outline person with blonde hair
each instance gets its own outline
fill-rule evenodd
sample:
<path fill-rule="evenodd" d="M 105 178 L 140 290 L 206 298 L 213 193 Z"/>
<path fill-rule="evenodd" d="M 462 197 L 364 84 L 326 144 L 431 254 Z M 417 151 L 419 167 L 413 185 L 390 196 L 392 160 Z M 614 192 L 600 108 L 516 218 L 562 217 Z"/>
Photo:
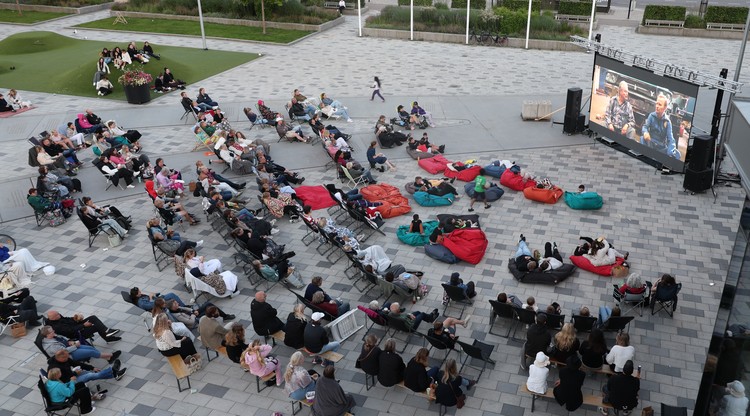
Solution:
<path fill-rule="evenodd" d="M 198 354 L 192 341 L 188 337 L 183 337 L 176 339 L 171 327 L 171 322 L 163 312 L 157 316 L 152 332 L 154 339 L 155 337 L 157 348 L 161 354 L 168 357 L 179 354 L 187 364 L 193 358 L 200 361 L 202 355 Z"/>
<path fill-rule="evenodd" d="M 621 373 L 626 362 L 634 359 L 635 353 L 635 348 L 629 345 L 630 338 L 628 333 L 624 332 L 619 332 L 616 337 L 616 344 L 606 356 L 606 361 L 614 372 Z"/>
<path fill-rule="evenodd" d="M 476 384 L 476 380 L 469 380 L 459 375 L 456 361 L 449 357 L 445 362 L 441 370 L 436 377 L 437 385 L 435 402 L 450 407 L 457 405 L 458 397 L 463 395 L 462 386 L 468 390 Z"/>
<path fill-rule="evenodd" d="M 45 388 L 50 396 L 51 404 L 61 404 L 70 398 L 72 403 L 77 401 L 80 407 L 80 415 L 86 415 L 92 413 L 96 408 L 92 406 L 91 399 L 91 392 L 87 386 L 83 383 L 76 383 L 74 376 L 67 384 L 60 381 L 61 371 L 59 368 L 52 368 L 47 373 L 47 380 L 45 383 Z"/>
<path fill-rule="evenodd" d="M 429 368 L 429 350 L 423 347 L 419 349 L 414 357 L 408 363 L 404 372 L 404 385 L 408 388 L 415 392 L 424 392 L 430 385 L 432 380 L 436 378 L 440 369 L 439 367 L 435 367 Z"/>
<path fill-rule="evenodd" d="M 290 361 L 284 373 L 285 390 L 288 394 L 290 399 L 295 400 L 305 400 L 307 393 L 315 391 L 316 381 L 306 369 L 302 365 L 304 362 L 304 356 L 301 352 L 297 351 L 290 356 Z"/>
<path fill-rule="evenodd" d="M 356 363 L 356 367 L 362 369 L 366 374 L 374 376 L 378 375 L 380 370 L 379 366 L 380 360 L 381 350 L 378 345 L 380 340 L 374 334 L 370 334 L 365 337 L 361 350 L 360 355 L 357 359 Z"/>
<path fill-rule="evenodd" d="M 10 89 L 7 96 L 7 100 L 10 105 L 15 109 L 19 109 L 24 108 L 31 107 L 31 102 L 23 100 L 20 94 L 14 89 Z"/>
<path fill-rule="evenodd" d="M 285 330 L 284 344 L 295 349 L 302 348 L 304 345 L 304 333 L 307 323 L 307 319 L 304 313 L 305 305 L 301 303 L 297 303 L 294 307 L 293 311 L 289 313 L 286 323 Z"/>
<path fill-rule="evenodd" d="M 262 344 L 258 339 L 252 341 L 242 355 L 241 362 L 242 367 L 248 369 L 250 373 L 259 377 L 263 377 L 275 372 L 275 382 L 277 386 L 281 386 L 282 378 L 281 367 L 277 358 L 270 355 L 272 349 L 272 345 Z M 269 384 L 273 383 L 273 379 L 266 382 Z"/>
<path fill-rule="evenodd" d="M 153 306 L 151 310 L 152 316 L 152 326 L 155 326 L 156 320 L 159 315 L 168 311 L 166 298 L 158 297 L 153 300 Z M 188 328 L 186 324 L 182 322 L 171 322 L 171 329 L 173 333 L 177 336 L 183 336 L 188 338 L 192 341 L 194 341 L 195 337 L 193 333 Z"/>
<path fill-rule="evenodd" d="M 578 352 L 580 345 L 579 341 L 576 336 L 576 331 L 574 325 L 570 322 L 564 324 L 561 330 L 553 338 L 553 346 L 549 353 L 550 357 L 557 361 L 565 362 L 569 356 L 576 354 Z"/>

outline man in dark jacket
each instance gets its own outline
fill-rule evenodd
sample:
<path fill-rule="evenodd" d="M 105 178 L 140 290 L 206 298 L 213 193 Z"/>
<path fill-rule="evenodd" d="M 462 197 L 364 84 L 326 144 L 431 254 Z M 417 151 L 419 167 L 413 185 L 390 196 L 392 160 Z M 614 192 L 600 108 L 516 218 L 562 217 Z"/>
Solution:
<path fill-rule="evenodd" d="M 80 335 L 86 338 L 91 338 L 94 334 L 98 334 L 107 342 L 113 342 L 118 341 L 122 338 L 116 336 L 120 331 L 119 329 L 109 328 L 105 325 L 94 315 L 84 318 L 82 314 L 76 314 L 72 317 L 64 317 L 57 311 L 51 310 L 47 312 L 47 324 L 54 329 L 56 333 L 72 339 L 79 339 Z"/>
<path fill-rule="evenodd" d="M 25 288 L 0 301 L 0 317 L 6 319 L 12 316 L 17 316 L 16 321 L 21 322 L 26 322 L 29 327 L 37 327 L 43 325 L 38 321 L 43 316 L 39 316 L 36 307 L 36 300 L 31 296 L 28 288 Z"/>
<path fill-rule="evenodd" d="M 121 363 L 119 359 L 115 359 L 111 365 L 97 371 L 93 366 L 86 363 L 73 360 L 67 350 L 61 349 L 56 352 L 54 356 L 50 357 L 48 361 L 48 371 L 52 368 L 59 368 L 61 372 L 61 376 L 60 381 L 67 383 L 72 377 L 76 376 L 76 382 L 83 383 L 94 380 L 107 379 L 115 378 L 116 380 L 120 380 L 126 372 L 126 368 L 121 368 Z"/>
<path fill-rule="evenodd" d="M 525 356 L 523 362 L 523 369 L 527 368 L 527 357 L 535 357 L 538 352 L 543 352 L 546 354 L 548 348 L 551 342 L 552 338 L 546 326 L 547 316 L 545 313 L 538 313 L 536 317 L 536 323 L 530 326 L 527 332 L 527 339 L 525 345 Z"/>
<path fill-rule="evenodd" d="M 304 347 L 309 351 L 316 354 L 321 354 L 330 351 L 336 352 L 340 347 L 340 343 L 336 341 L 329 341 L 329 339 L 325 328 L 321 326 L 321 321 L 325 315 L 320 312 L 314 312 L 311 316 L 311 322 L 306 325 L 304 333 Z M 319 356 L 316 356 L 313 360 L 314 365 L 315 364 L 329 365 L 333 363 L 324 363 L 323 359 Z"/>
<path fill-rule="evenodd" d="M 285 330 L 285 324 L 277 316 L 277 310 L 267 303 L 266 302 L 266 294 L 262 290 L 256 293 L 255 298 L 251 303 L 251 317 L 254 329 L 257 334 L 265 336 L 281 331 Z"/>
<path fill-rule="evenodd" d="M 623 373 L 614 375 L 610 377 L 607 383 L 603 388 L 604 397 L 602 402 L 611 404 L 616 410 L 631 410 L 637 407 L 638 403 L 638 394 L 640 387 L 640 374 L 633 376 L 634 366 L 632 360 L 628 360 L 623 367 Z"/>

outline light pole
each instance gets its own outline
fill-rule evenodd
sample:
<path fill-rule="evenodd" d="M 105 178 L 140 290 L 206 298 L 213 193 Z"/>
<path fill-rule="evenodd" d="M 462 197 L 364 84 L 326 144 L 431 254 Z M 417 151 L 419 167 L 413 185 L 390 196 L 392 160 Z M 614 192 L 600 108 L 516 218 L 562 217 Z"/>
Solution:
<path fill-rule="evenodd" d="M 527 23 L 526 37 L 525 44 L 525 49 L 528 49 L 529 47 L 530 25 L 531 16 L 532 8 L 532 0 L 529 0 L 528 8 Z"/>
<path fill-rule="evenodd" d="M 410 40 L 414 41 L 413 37 L 414 27 L 414 9 L 413 11 L 414 5 L 414 1 L 412 0 L 410 2 Z"/>
<path fill-rule="evenodd" d="M 596 7 L 596 0 L 592 0 L 592 6 L 590 18 L 590 22 L 588 40 L 591 41 L 592 39 L 593 26 L 595 13 Z"/>
<path fill-rule="evenodd" d="M 469 34 L 470 14 L 470 0 L 467 0 L 467 6 L 466 25 L 466 38 L 465 40 L 467 45 L 468 45 L 469 39 Z"/>
<path fill-rule="evenodd" d="M 357 0 L 358 21 L 358 29 L 359 37 L 362 37 L 362 30 L 361 11 L 361 1 L 363 0 Z"/>
<path fill-rule="evenodd" d="M 203 17 L 202 13 L 201 0 L 198 0 L 198 6 L 199 20 L 201 32 L 202 41 L 203 49 L 207 51 L 207 49 L 204 26 Z"/>

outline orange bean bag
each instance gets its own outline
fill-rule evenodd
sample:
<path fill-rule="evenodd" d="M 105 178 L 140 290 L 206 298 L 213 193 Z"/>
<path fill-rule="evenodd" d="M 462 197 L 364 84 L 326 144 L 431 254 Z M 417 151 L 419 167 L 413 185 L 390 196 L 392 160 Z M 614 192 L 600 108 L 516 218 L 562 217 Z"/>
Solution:
<path fill-rule="evenodd" d="M 563 194 L 563 190 L 555 186 L 551 189 L 542 189 L 534 187 L 525 188 L 523 191 L 525 198 L 531 200 L 543 203 L 551 204 L 555 204 L 560 198 Z"/>
<path fill-rule="evenodd" d="M 570 259 L 573 264 L 582 269 L 603 276 L 612 276 L 613 267 L 616 265 L 622 265 L 625 260 L 622 258 L 616 258 L 616 262 L 614 264 L 601 266 L 593 266 L 590 261 L 586 258 L 582 256 L 570 256 Z"/>
<path fill-rule="evenodd" d="M 513 172 L 509 169 L 506 169 L 501 176 L 500 181 L 501 185 L 505 186 L 511 189 L 519 191 L 523 191 L 525 188 L 534 187 L 536 186 L 536 181 L 530 180 L 524 181 L 523 178 L 520 174 Z"/>
<path fill-rule="evenodd" d="M 381 202 L 384 204 L 375 209 L 380 212 L 383 218 L 389 218 L 405 214 L 411 211 L 408 199 L 404 197 L 396 187 L 388 184 L 377 184 L 361 188 L 360 192 L 367 201 L 374 202 Z"/>
<path fill-rule="evenodd" d="M 473 181 L 479 174 L 479 172 L 482 168 L 476 165 L 469 168 L 465 169 L 461 171 L 454 171 L 450 169 L 446 168 L 444 172 L 444 176 L 450 178 L 455 178 L 462 181 L 469 182 Z"/>
<path fill-rule="evenodd" d="M 488 241 L 484 232 L 478 228 L 465 228 L 463 229 L 458 229 L 445 236 L 442 244 L 452 252 L 459 259 L 472 264 L 478 264 L 482 259 L 488 246 Z"/>
<path fill-rule="evenodd" d="M 422 159 L 417 162 L 419 166 L 433 175 L 446 170 L 447 163 L 453 163 L 441 155 L 435 155 L 433 158 Z"/>

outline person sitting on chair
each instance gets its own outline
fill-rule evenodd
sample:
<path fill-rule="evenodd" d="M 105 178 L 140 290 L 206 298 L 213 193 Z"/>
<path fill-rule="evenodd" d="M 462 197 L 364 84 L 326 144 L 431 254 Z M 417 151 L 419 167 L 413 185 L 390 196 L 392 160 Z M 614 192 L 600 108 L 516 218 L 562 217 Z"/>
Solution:
<path fill-rule="evenodd" d="M 254 329 L 257 334 L 262 336 L 271 335 L 279 331 L 283 331 L 285 328 L 285 324 L 277 316 L 277 310 L 266 302 L 266 295 L 264 291 L 260 291 L 255 294 L 255 298 L 251 303 L 251 317 Z"/>
<path fill-rule="evenodd" d="M 404 375 L 405 365 L 401 356 L 396 351 L 396 343 L 393 338 L 389 338 L 385 343 L 382 351 L 379 355 L 379 363 L 377 377 L 379 383 L 385 387 L 391 387 L 403 381 Z"/>
<path fill-rule="evenodd" d="M 524 358 L 522 362 L 525 369 L 527 362 L 527 357 L 535 357 L 540 352 L 545 353 L 552 341 L 552 337 L 546 325 L 547 321 L 547 315 L 544 313 L 538 313 L 536 316 L 536 322 L 529 327 L 527 331 L 527 339 L 525 345 Z"/>
<path fill-rule="evenodd" d="M 632 104 L 628 100 L 628 85 L 627 81 L 621 81 L 618 85 L 618 94 L 610 99 L 605 112 L 604 123 L 609 130 L 616 132 L 632 140 L 636 140 L 636 133 L 635 129 L 636 121 L 634 116 Z"/>
<path fill-rule="evenodd" d="M 307 286 L 304 297 L 308 300 L 312 302 L 313 296 L 316 292 L 322 292 L 324 297 L 324 302 L 327 302 L 331 304 L 336 305 L 338 313 L 336 316 L 339 316 L 349 311 L 350 310 L 350 306 L 349 302 L 346 302 L 339 299 L 333 299 L 322 289 L 323 279 L 321 276 L 316 276 L 312 278 L 311 283 Z"/>
<path fill-rule="evenodd" d="M 69 403 L 77 403 L 80 408 L 81 415 L 89 415 L 95 411 L 96 407 L 92 406 L 92 398 L 96 397 L 100 400 L 104 395 L 93 395 L 89 388 L 83 383 L 77 383 L 75 377 L 71 378 L 68 382 L 60 382 L 61 372 L 60 368 L 51 368 L 47 373 L 47 378 L 44 387 L 49 395 L 51 402 L 50 404 L 63 406 L 66 401 Z"/>
<path fill-rule="evenodd" d="M 475 289 L 475 284 L 472 280 L 465 284 L 461 278 L 460 280 L 460 274 L 457 272 L 452 272 L 449 282 L 449 285 L 454 286 L 460 287 L 464 292 L 467 297 L 471 298 L 476 297 L 477 293 Z"/>
<path fill-rule="evenodd" d="M 659 300 L 660 301 L 672 301 L 673 305 L 672 309 L 676 311 L 678 289 L 679 290 L 676 280 L 672 275 L 664 273 L 656 282 L 652 290 L 653 296 L 654 297 L 653 301 Z"/>
<path fill-rule="evenodd" d="M 36 306 L 37 303 L 33 296 L 29 296 L 29 288 L 25 288 L 20 291 L 16 292 L 12 295 L 0 301 L 0 316 L 3 320 L 7 320 L 13 316 L 16 322 L 25 322 L 28 327 L 37 327 L 43 324 L 38 320 L 44 318 L 38 312 Z"/>
<path fill-rule="evenodd" d="M 113 353 L 103 353 L 93 346 L 82 344 L 81 341 L 73 340 L 61 335 L 56 334 L 55 330 L 50 326 L 44 326 L 39 330 L 42 337 L 42 347 L 45 353 L 51 357 L 61 350 L 66 351 L 75 361 L 85 361 L 94 358 L 101 358 L 107 360 L 112 363 L 122 354 L 118 350 Z"/>
<path fill-rule="evenodd" d="M 422 321 L 432 323 L 439 317 L 439 313 L 438 309 L 434 309 L 430 315 L 420 311 L 413 311 L 410 313 L 406 313 L 400 309 L 400 303 L 394 302 L 390 304 L 384 304 L 384 310 L 389 310 L 388 317 L 392 319 L 399 319 L 403 321 L 409 329 L 410 327 L 412 331 L 417 331 Z"/>
<path fill-rule="evenodd" d="M 673 134 L 672 122 L 670 116 L 666 111 L 669 106 L 668 98 L 660 92 L 655 103 L 655 111 L 649 114 L 641 129 L 642 134 L 640 142 L 644 145 L 663 153 L 670 157 L 677 159 L 681 159 L 681 153 L 677 148 L 677 144 Z"/>
<path fill-rule="evenodd" d="M 311 321 L 306 325 L 304 333 L 304 348 L 316 356 L 313 360 L 313 364 L 329 365 L 333 363 L 320 357 L 320 354 L 330 351 L 337 352 L 341 344 L 337 341 L 330 341 L 325 329 L 321 324 L 321 320 L 326 316 L 320 312 L 314 312 L 311 316 Z"/>
<path fill-rule="evenodd" d="M 146 311 L 151 311 L 153 307 L 155 298 L 161 297 L 167 301 L 173 300 L 177 302 L 181 307 L 185 307 L 186 305 L 176 294 L 172 293 L 161 294 L 161 293 L 144 294 L 137 286 L 130 289 L 130 300 L 140 308 Z"/>
<path fill-rule="evenodd" d="M 296 351 L 291 355 L 289 364 L 284 372 L 285 391 L 291 400 L 306 400 L 307 394 L 315 391 L 316 386 L 317 374 L 313 372 L 312 376 L 303 365 L 305 356 L 300 351 Z"/>
<path fill-rule="evenodd" d="M 57 333 L 68 338 L 77 339 L 80 337 L 89 338 L 96 334 L 100 335 L 106 342 L 113 342 L 118 341 L 122 338 L 116 336 L 120 331 L 119 329 L 109 328 L 95 315 L 85 317 L 79 313 L 75 314 L 71 317 L 63 317 L 57 310 L 48 310 L 46 323 L 51 326 Z"/>
<path fill-rule="evenodd" d="M 322 376 L 316 381 L 315 398 L 312 408 L 312 415 L 343 415 L 351 411 L 356 405 L 355 399 L 350 393 L 346 393 L 335 378 L 335 367 L 332 365 L 326 365 Z"/>
<path fill-rule="evenodd" d="M 276 119 L 276 126 L 277 134 L 281 137 L 285 137 L 287 140 L 292 141 L 296 140 L 305 143 L 309 142 L 304 136 L 301 126 L 292 127 L 290 124 L 285 122 L 283 116 L 279 114 Z"/>
<path fill-rule="evenodd" d="M 616 344 L 606 356 L 606 361 L 614 372 L 619 373 L 624 371 L 623 369 L 626 362 L 634 359 L 635 353 L 635 348 L 629 345 L 630 338 L 628 333 L 624 332 L 619 332 L 616 337 Z"/>
<path fill-rule="evenodd" d="M 430 127 L 435 127 L 435 123 L 433 122 L 431 113 L 428 112 L 421 107 L 419 105 L 417 101 L 412 102 L 411 114 L 419 116 L 423 116 L 427 121 L 429 123 Z"/>
<path fill-rule="evenodd" d="M 82 201 L 84 205 L 81 208 L 83 214 L 97 223 L 112 229 L 123 239 L 127 236 L 129 230 L 124 228 L 118 221 L 110 217 L 110 216 L 122 218 L 125 223 L 129 225 L 129 220 L 120 213 L 121 212 L 114 207 L 106 206 L 104 208 L 100 208 L 95 205 L 90 197 L 83 197 Z"/>

